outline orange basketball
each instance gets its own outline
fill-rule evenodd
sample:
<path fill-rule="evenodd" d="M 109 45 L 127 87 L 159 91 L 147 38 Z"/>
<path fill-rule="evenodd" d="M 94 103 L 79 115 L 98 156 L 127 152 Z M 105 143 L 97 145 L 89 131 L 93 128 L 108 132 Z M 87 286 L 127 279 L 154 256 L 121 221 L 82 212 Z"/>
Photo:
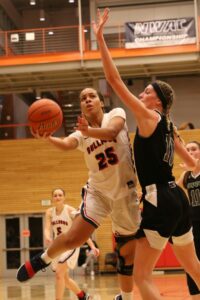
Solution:
<path fill-rule="evenodd" d="M 39 134 L 42 135 L 45 133 L 51 134 L 60 128 L 62 124 L 63 119 L 63 115 L 62 111 L 60 107 L 55 101 L 48 99 L 41 99 L 36 101 L 29 107 L 28 114 L 28 121 L 29 125 L 35 133 L 36 130 L 39 131 Z"/>

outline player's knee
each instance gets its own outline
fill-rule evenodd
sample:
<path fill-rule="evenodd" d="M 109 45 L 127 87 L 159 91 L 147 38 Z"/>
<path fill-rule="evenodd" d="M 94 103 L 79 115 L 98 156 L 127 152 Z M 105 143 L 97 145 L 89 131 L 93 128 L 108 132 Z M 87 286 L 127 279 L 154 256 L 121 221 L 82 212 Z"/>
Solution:
<path fill-rule="evenodd" d="M 69 276 L 65 276 L 65 284 L 67 288 L 70 288 L 71 284 L 71 278 Z"/>
<path fill-rule="evenodd" d="M 149 277 L 147 272 L 146 272 L 144 268 L 137 268 L 139 269 L 134 268 L 134 270 L 133 275 L 135 284 L 139 287 L 139 286 L 143 285 L 144 280 L 146 282 L 148 281 L 148 277 Z"/>
<path fill-rule="evenodd" d="M 117 272 L 122 275 L 131 276 L 132 276 L 133 272 L 133 249 L 127 246 L 130 241 L 130 237 L 122 237 L 118 238 L 117 236 L 116 240 L 117 244 L 116 250 L 117 256 Z"/>
<path fill-rule="evenodd" d="M 133 275 L 134 276 L 134 280 L 135 284 L 139 287 L 142 285 L 144 278 L 142 275 L 142 273 L 138 272 L 140 273 L 136 272 L 135 273 L 135 269 Z"/>
<path fill-rule="evenodd" d="M 119 257 L 121 258 L 118 258 L 117 271 L 119 274 L 128 276 L 132 276 L 133 272 L 133 264 L 129 265 L 126 265 L 125 263 L 125 259 L 124 261 L 123 257 Z"/>
<path fill-rule="evenodd" d="M 134 283 L 135 282 L 137 286 L 141 286 L 145 283 L 143 282 L 151 282 L 152 280 L 152 271 L 151 267 L 149 267 L 144 264 L 139 264 L 134 267 L 133 275 L 134 279 Z"/>

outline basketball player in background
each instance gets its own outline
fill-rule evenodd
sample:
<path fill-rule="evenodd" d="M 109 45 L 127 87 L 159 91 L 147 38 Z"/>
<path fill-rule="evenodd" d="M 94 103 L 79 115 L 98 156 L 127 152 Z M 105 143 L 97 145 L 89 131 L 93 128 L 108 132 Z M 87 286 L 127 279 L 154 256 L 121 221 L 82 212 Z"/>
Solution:
<path fill-rule="evenodd" d="M 97 18 L 97 23 L 93 22 L 93 29 L 96 36 L 101 56 L 106 79 L 120 99 L 131 111 L 137 123 L 137 127 L 134 142 L 134 155 L 138 178 L 142 189 L 142 197 L 143 207 L 142 220 L 137 235 L 137 239 L 134 263 L 134 279 L 144 300 L 158 300 L 163 299 L 158 289 L 153 281 L 152 272 L 160 256 L 168 241 L 172 243 L 173 250 L 183 268 L 190 274 L 200 290 L 200 263 L 196 255 L 189 213 L 189 206 L 187 197 L 182 189 L 176 185 L 172 171 L 175 151 L 184 162 L 190 170 L 194 170 L 196 166 L 196 160 L 189 154 L 180 138 L 176 129 L 169 117 L 170 109 L 174 100 L 174 92 L 171 86 L 165 82 L 157 80 L 148 84 L 144 90 L 140 93 L 139 98 L 130 91 L 124 83 L 113 61 L 103 35 L 103 29 L 109 17 L 109 9 L 105 9 L 102 15 L 98 9 Z"/>
<path fill-rule="evenodd" d="M 58 236 L 46 251 L 40 256 L 36 256 L 28 263 L 26 263 L 19 268 L 17 275 L 18 281 L 25 281 L 32 277 L 35 273 L 48 265 L 55 258 L 63 252 L 81 246 L 91 236 L 95 229 L 102 223 L 103 219 L 110 215 L 112 220 L 112 229 L 116 240 L 118 259 L 118 265 L 117 269 L 121 293 L 114 298 L 117 300 L 132 300 L 133 294 L 133 264 L 135 241 L 135 234 L 138 229 L 140 222 L 140 217 L 139 202 L 135 188 L 136 182 L 131 149 L 126 122 L 126 116 L 125 111 L 121 108 L 112 109 L 109 113 L 104 113 L 104 105 L 102 97 L 92 88 L 85 88 L 80 94 L 80 103 L 82 114 L 78 119 L 76 131 L 63 139 L 51 136 L 47 137 L 44 134 L 42 137 L 37 133 L 32 133 L 37 138 L 45 138 L 49 143 L 65 151 L 78 149 L 83 152 L 86 164 L 89 171 L 89 178 L 83 193 L 83 200 L 81 208 L 81 215 L 77 216 L 68 232 Z"/>
<path fill-rule="evenodd" d="M 72 224 L 73 220 L 76 215 L 77 211 L 72 207 L 66 204 L 65 203 L 65 192 L 62 188 L 57 188 L 52 191 L 52 199 L 53 207 L 47 209 L 45 216 L 45 227 L 44 231 L 45 237 L 45 242 L 48 247 L 52 242 L 52 235 L 54 239 L 60 234 L 69 230 Z M 69 277 L 69 269 L 74 269 L 77 264 L 79 253 L 79 248 L 76 248 L 65 252 L 59 257 L 54 260 L 51 265 L 52 269 L 56 274 L 56 300 L 63 300 L 64 293 L 65 287 L 72 291 L 76 295 L 79 300 L 89 299 L 89 295 L 82 291 L 74 280 Z M 95 247 L 95 246 L 90 238 L 86 241 L 92 250 L 95 257 L 99 256 L 99 249 Z"/>
<path fill-rule="evenodd" d="M 200 143 L 196 141 L 192 141 L 188 143 L 187 142 L 186 147 L 187 151 L 198 161 L 196 168 L 192 171 L 184 171 L 181 175 L 179 179 L 177 180 L 177 184 L 186 189 L 188 194 L 190 206 L 190 212 L 192 223 L 192 227 L 194 238 L 194 242 L 197 255 L 200 260 Z M 200 291 L 194 281 L 188 273 L 186 273 L 187 279 L 188 288 L 192 299 L 196 300 L 200 300 Z M 186 165 L 181 165 L 184 167 Z"/>

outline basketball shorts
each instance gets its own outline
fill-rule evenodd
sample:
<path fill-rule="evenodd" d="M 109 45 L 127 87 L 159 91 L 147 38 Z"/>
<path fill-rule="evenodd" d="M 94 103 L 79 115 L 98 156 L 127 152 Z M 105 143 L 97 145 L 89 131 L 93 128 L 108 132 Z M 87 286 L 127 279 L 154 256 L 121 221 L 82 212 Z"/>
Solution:
<path fill-rule="evenodd" d="M 111 215 L 112 225 L 112 230 L 115 236 L 122 235 L 131 235 L 135 234 L 139 227 L 140 221 L 141 221 L 140 216 L 139 202 L 136 191 L 134 188 L 129 189 L 129 193 L 126 197 L 119 199 L 114 200 L 109 198 L 105 196 L 100 192 L 92 189 L 93 188 L 86 186 L 88 187 L 84 188 L 83 199 L 81 207 L 81 213 L 84 219 L 95 227 L 97 228 L 107 216 Z"/>
<path fill-rule="evenodd" d="M 136 236 L 138 238 L 146 236 L 147 239 L 152 248 L 162 250 L 167 245 L 168 240 L 175 245 L 185 245 L 189 243 L 193 240 L 193 237 L 189 212 L 189 203 L 187 197 L 182 189 L 173 182 L 171 182 L 164 184 L 153 184 L 145 187 L 145 191 L 142 198 L 143 202 L 142 222 L 139 230 Z"/>
<path fill-rule="evenodd" d="M 52 261 L 51 266 L 53 271 L 56 271 L 56 268 L 59 263 L 61 263 L 61 264 L 66 262 L 69 269 L 74 269 L 77 264 L 78 259 L 80 250 L 80 248 L 76 248 L 76 249 L 69 250 L 63 253 L 58 257 Z"/>

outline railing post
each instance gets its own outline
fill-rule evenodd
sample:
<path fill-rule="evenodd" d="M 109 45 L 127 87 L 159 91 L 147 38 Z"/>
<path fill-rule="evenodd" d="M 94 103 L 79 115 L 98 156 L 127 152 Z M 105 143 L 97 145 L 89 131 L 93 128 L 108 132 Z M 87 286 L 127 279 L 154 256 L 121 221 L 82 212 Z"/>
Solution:
<path fill-rule="evenodd" d="M 83 44 L 82 37 L 83 39 L 82 32 L 82 19 L 81 4 L 81 0 L 78 0 L 78 7 L 79 23 L 79 47 L 81 59 L 81 64 L 83 64 Z"/>
<path fill-rule="evenodd" d="M 82 26 L 82 51 L 85 51 L 86 42 L 85 39 L 85 30 L 84 32 L 85 28 L 86 27 Z"/>
<path fill-rule="evenodd" d="M 8 33 L 9 32 L 5 31 L 5 55 L 8 56 L 9 55 L 8 50 Z"/>
<path fill-rule="evenodd" d="M 121 31 L 120 30 L 121 26 L 119 24 L 118 29 L 118 36 L 119 42 L 118 40 L 119 48 L 121 48 Z"/>
<path fill-rule="evenodd" d="M 45 30 L 43 27 L 42 32 L 42 41 L 43 49 L 43 53 L 46 53 L 46 47 L 45 34 Z"/>

